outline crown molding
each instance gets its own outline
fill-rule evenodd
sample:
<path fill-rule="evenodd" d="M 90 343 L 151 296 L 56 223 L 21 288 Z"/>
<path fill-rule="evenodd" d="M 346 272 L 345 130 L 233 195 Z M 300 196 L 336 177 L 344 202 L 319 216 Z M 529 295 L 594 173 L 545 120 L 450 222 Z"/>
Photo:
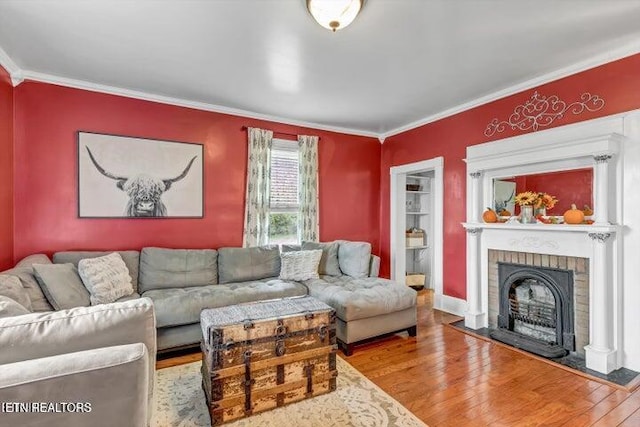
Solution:
<path fill-rule="evenodd" d="M 57 76 L 33 71 L 21 70 L 0 46 L 0 66 L 4 67 L 10 74 L 13 85 L 17 86 L 25 80 L 29 80 L 96 92 L 160 103 L 237 116 L 332 132 L 375 138 L 382 144 L 388 138 L 399 134 L 483 105 L 542 85 L 581 72 L 636 54 L 640 52 L 640 39 L 619 48 L 537 77 L 478 98 L 385 132 L 379 133 L 356 129 L 332 126 L 311 122 L 293 120 L 288 118 L 258 113 L 250 111 L 138 91 Z"/>
<path fill-rule="evenodd" d="M 390 137 L 460 113 L 480 106 L 551 82 L 581 72 L 639 53 L 640 53 L 640 40 L 636 40 L 621 47 L 592 57 L 563 68 L 542 75 L 467 102 L 396 128 L 378 135 L 378 138 L 383 140 Z"/>
<path fill-rule="evenodd" d="M 22 71 L 12 59 L 8 55 L 0 46 L 0 65 L 9 73 L 12 83 L 14 87 L 19 85 L 24 79 Z"/>
<path fill-rule="evenodd" d="M 24 79 L 67 87 L 137 99 L 171 105 L 226 114 L 302 127 L 333 132 L 375 138 L 379 138 L 377 133 L 355 129 L 331 126 L 311 122 L 301 121 L 229 107 L 177 98 L 105 85 L 32 71 L 22 71 Z"/>

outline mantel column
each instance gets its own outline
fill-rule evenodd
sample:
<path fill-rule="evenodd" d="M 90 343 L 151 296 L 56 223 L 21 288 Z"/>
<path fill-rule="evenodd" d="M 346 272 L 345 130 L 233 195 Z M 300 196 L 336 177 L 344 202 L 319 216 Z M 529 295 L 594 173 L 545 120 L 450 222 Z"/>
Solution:
<path fill-rule="evenodd" d="M 610 224 L 609 219 L 608 205 L 609 175 L 609 161 L 613 156 L 609 154 L 604 154 L 602 155 L 595 155 L 594 158 L 596 165 L 595 171 L 597 179 L 596 180 L 594 212 L 595 216 L 594 224 L 599 225 L 606 225 Z"/>
<path fill-rule="evenodd" d="M 470 227 L 466 229 L 468 238 L 467 239 L 467 311 L 465 314 L 465 326 L 475 330 L 486 326 L 485 317 L 482 309 L 480 256 L 480 245 L 482 228 Z"/>
<path fill-rule="evenodd" d="M 470 172 L 469 175 L 472 178 L 471 183 L 471 214 L 470 223 L 480 223 L 480 213 L 481 209 L 479 204 L 481 196 L 480 180 L 482 175 L 481 171 Z"/>
<path fill-rule="evenodd" d="M 613 343 L 614 330 L 613 294 L 612 281 L 609 275 L 611 261 L 607 255 L 607 247 L 611 233 L 589 233 L 588 236 L 592 239 L 593 251 L 593 275 L 591 288 L 592 292 L 590 309 L 592 313 L 591 318 L 591 336 L 589 345 L 585 347 L 586 359 L 586 367 L 602 373 L 607 374 L 617 368 L 616 353 Z"/>

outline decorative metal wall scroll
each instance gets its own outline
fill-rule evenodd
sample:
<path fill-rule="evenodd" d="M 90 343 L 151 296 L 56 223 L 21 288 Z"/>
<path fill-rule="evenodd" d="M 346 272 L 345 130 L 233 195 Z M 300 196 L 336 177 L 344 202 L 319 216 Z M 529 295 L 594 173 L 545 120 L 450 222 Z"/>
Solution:
<path fill-rule="evenodd" d="M 508 128 L 515 130 L 518 129 L 523 131 L 531 129 L 536 132 L 540 127 L 545 127 L 551 125 L 554 121 L 563 117 L 565 113 L 570 112 L 575 115 L 582 114 L 585 110 L 592 112 L 602 109 L 605 105 L 605 101 L 597 95 L 593 95 L 587 92 L 583 93 L 579 100 L 568 104 L 555 95 L 547 97 L 539 94 L 536 90 L 531 98 L 523 104 L 517 106 L 507 120 L 500 121 L 498 118 L 494 118 L 487 126 L 484 132 L 485 136 L 491 136 L 504 131 Z"/>

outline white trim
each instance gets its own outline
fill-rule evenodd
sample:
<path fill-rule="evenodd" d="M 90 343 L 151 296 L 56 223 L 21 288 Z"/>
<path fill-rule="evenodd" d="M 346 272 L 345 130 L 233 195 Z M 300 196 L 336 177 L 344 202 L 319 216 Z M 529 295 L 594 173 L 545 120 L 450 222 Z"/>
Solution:
<path fill-rule="evenodd" d="M 456 106 L 377 135 L 379 139 L 384 139 L 466 111 L 497 100 L 503 98 L 564 78 L 635 54 L 640 53 L 640 41 L 634 41 L 623 46 L 617 49 L 608 51 L 579 62 L 525 81 Z"/>
<path fill-rule="evenodd" d="M 467 310 L 467 305 L 466 300 L 446 295 L 437 295 L 436 293 L 434 301 L 434 309 L 442 311 L 462 317 L 464 317 Z"/>
<path fill-rule="evenodd" d="M 319 130 L 375 138 L 379 138 L 377 133 L 316 123 L 290 119 L 282 117 L 212 104 L 154 94 L 84 81 L 26 70 L 21 73 L 24 79 L 95 92 L 103 93 L 137 99 L 195 109 L 267 121 Z"/>
<path fill-rule="evenodd" d="M 24 79 L 22 71 L 12 59 L 8 55 L 0 46 L 0 64 L 9 74 L 11 78 L 12 84 L 14 87 L 19 85 Z"/>
<path fill-rule="evenodd" d="M 401 206 L 404 210 L 404 201 L 399 205 L 397 197 L 405 195 L 406 176 L 403 181 L 399 178 L 405 174 L 434 170 L 434 177 L 432 185 L 433 197 L 432 215 L 433 219 L 433 235 L 431 242 L 433 253 L 433 269 L 432 273 L 434 290 L 436 298 L 444 293 L 443 286 L 443 235 L 444 223 L 443 219 L 444 205 L 444 157 L 437 157 L 432 159 L 396 166 L 390 168 L 391 192 L 390 199 L 391 203 L 390 210 L 390 255 L 391 278 L 395 281 L 397 258 L 405 255 L 404 248 L 404 232 L 400 235 L 397 230 L 399 214 L 397 209 Z M 402 247 L 400 254 L 396 253 L 398 247 Z"/>

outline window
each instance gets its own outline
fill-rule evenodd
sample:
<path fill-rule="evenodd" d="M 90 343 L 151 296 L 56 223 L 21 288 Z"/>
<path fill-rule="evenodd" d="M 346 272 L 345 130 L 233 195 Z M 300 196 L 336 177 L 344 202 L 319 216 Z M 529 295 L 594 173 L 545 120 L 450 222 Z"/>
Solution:
<path fill-rule="evenodd" d="M 269 244 L 299 244 L 298 220 L 299 210 L 299 149 L 296 141 L 291 141 L 274 139 L 271 152 L 270 210 L 269 221 Z"/>

